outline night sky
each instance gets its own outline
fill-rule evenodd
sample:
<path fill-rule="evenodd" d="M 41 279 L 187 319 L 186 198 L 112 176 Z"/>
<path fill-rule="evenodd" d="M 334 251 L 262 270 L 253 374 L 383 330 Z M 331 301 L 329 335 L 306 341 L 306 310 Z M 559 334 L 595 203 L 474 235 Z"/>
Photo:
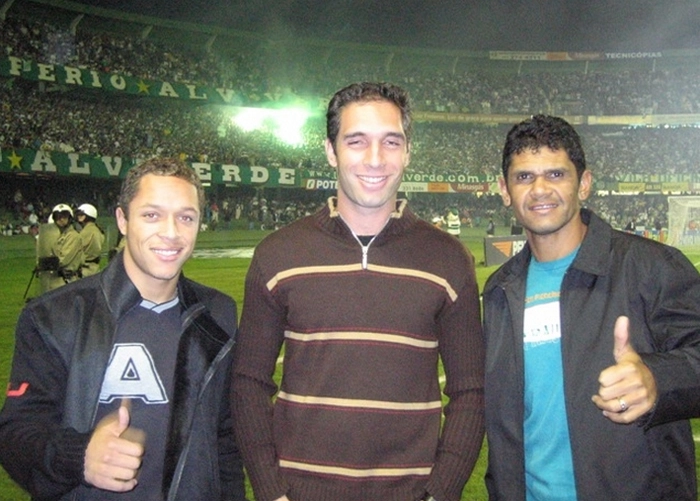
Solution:
<path fill-rule="evenodd" d="M 700 0 L 471 0 L 404 0 L 400 1 L 376 0 L 136 0 L 78 0 L 83 3 L 165 18 L 210 24 L 264 33 L 271 38 L 304 36 L 363 43 L 411 46 L 465 50 L 525 50 L 576 51 L 595 50 L 618 51 L 654 51 L 667 49 L 700 48 Z"/>

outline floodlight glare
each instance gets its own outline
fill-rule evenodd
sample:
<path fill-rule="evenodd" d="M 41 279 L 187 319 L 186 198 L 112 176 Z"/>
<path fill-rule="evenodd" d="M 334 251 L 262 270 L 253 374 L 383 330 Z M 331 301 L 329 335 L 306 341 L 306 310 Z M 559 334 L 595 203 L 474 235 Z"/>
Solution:
<path fill-rule="evenodd" d="M 260 108 L 238 108 L 231 121 L 242 130 L 246 132 L 250 132 L 256 130 L 264 130 L 274 135 L 281 141 L 292 146 L 299 146 L 303 144 L 303 135 L 302 131 L 303 127 L 310 115 L 309 111 L 299 108 L 278 109 Z"/>

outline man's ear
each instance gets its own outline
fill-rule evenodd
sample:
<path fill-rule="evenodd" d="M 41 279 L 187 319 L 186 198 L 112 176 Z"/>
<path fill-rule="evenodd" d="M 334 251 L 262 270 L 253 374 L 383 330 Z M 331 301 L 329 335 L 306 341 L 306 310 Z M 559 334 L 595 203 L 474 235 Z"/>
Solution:
<path fill-rule="evenodd" d="M 333 167 L 337 167 L 338 165 L 337 158 L 334 146 L 328 138 L 326 138 L 324 143 L 325 147 L 326 154 L 329 165 Z"/>
<path fill-rule="evenodd" d="M 504 178 L 500 176 L 499 183 L 500 193 L 505 207 L 510 207 L 512 201 L 508 189 L 507 184 Z"/>
<path fill-rule="evenodd" d="M 126 216 L 123 211 L 121 207 L 116 207 L 115 214 L 117 225 L 121 234 L 126 236 L 128 222 Z"/>
<path fill-rule="evenodd" d="M 579 181 L 578 197 L 580 201 L 584 201 L 589 197 L 593 184 L 592 172 L 586 169 L 583 173 L 580 182 Z"/>

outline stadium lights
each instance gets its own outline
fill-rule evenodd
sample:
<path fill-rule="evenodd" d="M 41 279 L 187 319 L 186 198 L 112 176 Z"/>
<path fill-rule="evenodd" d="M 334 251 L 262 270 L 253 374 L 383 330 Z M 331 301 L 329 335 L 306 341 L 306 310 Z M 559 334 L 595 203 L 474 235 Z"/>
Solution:
<path fill-rule="evenodd" d="M 297 147 L 303 145 L 304 141 L 302 129 L 307 120 L 311 115 L 310 111 L 300 108 L 288 108 L 280 109 L 258 108 L 237 108 L 232 117 L 232 122 L 242 130 L 247 132 L 251 132 L 255 130 L 260 130 L 269 132 L 286 144 Z"/>

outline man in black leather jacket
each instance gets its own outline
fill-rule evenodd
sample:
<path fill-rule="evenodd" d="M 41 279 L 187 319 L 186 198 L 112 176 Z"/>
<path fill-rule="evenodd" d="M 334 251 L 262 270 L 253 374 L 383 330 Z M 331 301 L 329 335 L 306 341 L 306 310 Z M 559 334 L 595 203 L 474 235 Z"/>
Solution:
<path fill-rule="evenodd" d="M 570 124 L 559 117 L 535 116 L 512 127 L 503 149 L 503 178 L 499 179 L 504 205 L 511 207 L 528 238 L 524 249 L 491 275 L 484 288 L 484 333 L 486 341 L 486 423 L 489 459 L 486 481 L 490 501 L 560 500 L 597 501 L 697 501 L 697 489 L 694 444 L 689 419 L 700 416 L 700 274 L 679 250 L 642 237 L 618 231 L 582 205 L 593 188 L 580 137 Z"/>
<path fill-rule="evenodd" d="M 201 500 L 245 500 L 243 470 L 231 429 L 231 416 L 228 399 L 232 347 L 236 330 L 236 303 L 228 296 L 185 278 L 180 272 L 195 244 L 204 197 L 200 181 L 192 169 L 175 159 L 153 159 L 129 171 L 120 195 L 117 222 L 128 243 L 104 271 L 30 301 L 21 314 L 16 329 L 16 344 L 6 402 L 0 416 L 0 463 L 14 479 L 36 499 Z"/>

